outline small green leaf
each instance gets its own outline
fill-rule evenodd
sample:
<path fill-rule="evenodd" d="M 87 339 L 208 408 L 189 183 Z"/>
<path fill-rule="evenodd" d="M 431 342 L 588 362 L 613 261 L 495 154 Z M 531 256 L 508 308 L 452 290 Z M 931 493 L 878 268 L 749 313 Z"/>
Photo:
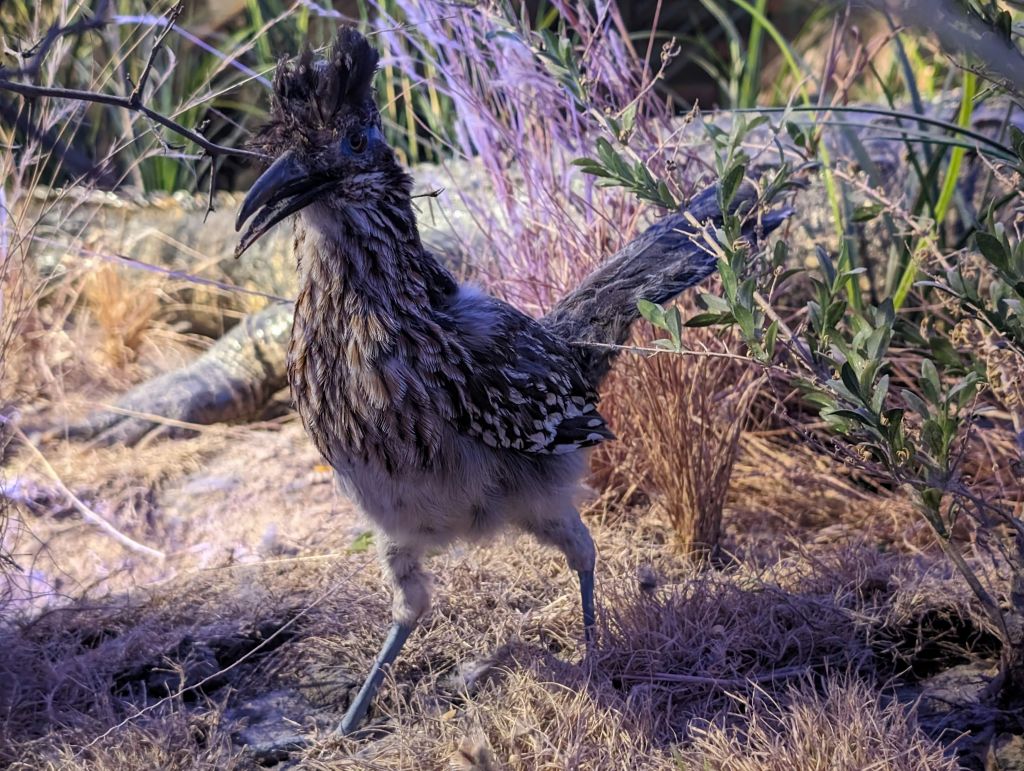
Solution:
<path fill-rule="evenodd" d="M 640 299 L 637 305 L 640 315 L 651 324 L 657 328 L 667 330 L 664 311 L 661 306 L 644 299 Z"/>
<path fill-rule="evenodd" d="M 700 295 L 701 302 L 708 311 L 723 313 L 727 313 L 731 310 L 728 302 L 720 296 L 711 294 L 703 291 Z"/>
<path fill-rule="evenodd" d="M 673 343 L 678 350 L 681 346 L 681 327 L 682 325 L 680 312 L 677 306 L 672 306 L 665 315 L 666 328 L 670 335 Z"/>
<path fill-rule="evenodd" d="M 785 123 L 785 128 L 787 133 L 798 147 L 806 148 L 808 144 L 807 136 L 803 129 L 798 125 L 790 120 Z"/>
<path fill-rule="evenodd" d="M 679 202 L 675 200 L 668 187 L 666 182 L 662 180 L 658 182 L 656 193 L 656 199 L 654 202 L 659 204 L 668 209 L 674 210 L 679 208 Z"/>
<path fill-rule="evenodd" d="M 825 331 L 829 331 L 834 330 L 845 315 L 847 310 L 847 304 L 845 300 L 841 299 L 837 299 L 829 304 L 824 315 L 823 324 Z"/>
<path fill-rule="evenodd" d="M 865 352 L 869 358 L 876 361 L 880 361 L 885 354 L 889 342 L 890 330 L 885 327 L 879 327 L 870 334 L 865 345 Z"/>
<path fill-rule="evenodd" d="M 733 307 L 733 315 L 745 339 L 749 342 L 755 341 L 755 322 L 753 314 L 750 309 L 738 304 Z"/>
<path fill-rule="evenodd" d="M 902 427 L 902 423 L 904 414 L 904 410 L 899 408 L 894 408 L 885 411 L 883 416 L 888 425 L 888 432 L 891 437 L 899 437 Z"/>
<path fill-rule="evenodd" d="M 704 126 L 705 130 L 720 147 L 720 141 L 727 140 L 728 136 L 726 132 L 709 121 L 705 121 Z"/>
<path fill-rule="evenodd" d="M 774 355 L 779 325 L 778 320 L 774 320 L 767 329 L 764 341 L 764 346 L 767 358 L 769 360 L 773 359 Z"/>
<path fill-rule="evenodd" d="M 850 393 L 862 400 L 859 380 L 852 366 L 846 361 L 840 369 L 840 375 L 843 383 Z"/>
<path fill-rule="evenodd" d="M 635 100 L 621 113 L 622 129 L 622 133 L 627 134 L 631 133 L 635 126 L 639 100 Z"/>
<path fill-rule="evenodd" d="M 879 380 L 874 389 L 871 400 L 871 409 L 877 414 L 881 413 L 889 387 L 889 375 L 883 375 Z"/>
<path fill-rule="evenodd" d="M 884 207 L 878 203 L 872 203 L 856 207 L 852 216 L 852 221 L 856 223 L 862 223 L 870 221 L 874 219 L 882 212 Z"/>
<path fill-rule="evenodd" d="M 734 304 L 736 300 L 738 285 L 736 275 L 732 268 L 726 261 L 719 259 L 717 262 L 719 273 L 721 277 L 724 291 L 730 304 Z"/>
<path fill-rule="evenodd" d="M 973 398 L 976 391 L 977 377 L 976 373 L 971 373 L 950 390 L 946 396 L 947 402 L 951 402 L 955 400 L 958 406 L 962 407 Z"/>
<path fill-rule="evenodd" d="M 773 249 L 772 266 L 775 268 L 780 268 L 784 266 L 788 256 L 788 246 L 785 241 L 779 240 L 776 243 Z"/>
<path fill-rule="evenodd" d="M 840 409 L 835 409 L 822 416 L 825 417 L 836 417 L 855 422 L 868 427 L 874 427 L 874 417 L 869 413 L 862 410 Z"/>
<path fill-rule="evenodd" d="M 977 245 L 985 259 L 998 268 L 1002 270 L 1007 270 L 1009 266 L 1009 254 L 1002 240 L 993 234 L 985 231 L 978 231 L 975 236 Z"/>
<path fill-rule="evenodd" d="M 364 531 L 356 537 L 346 550 L 348 554 L 357 554 L 365 552 L 374 544 L 374 533 L 371 531 Z"/>
<path fill-rule="evenodd" d="M 723 212 L 728 211 L 743 180 L 746 168 L 742 165 L 736 165 L 729 169 L 720 184 L 719 193 L 719 202 Z"/>
<path fill-rule="evenodd" d="M 766 125 L 769 121 L 768 115 L 759 115 L 749 121 L 745 129 L 744 133 L 748 135 L 756 129 L 763 125 Z"/>
<path fill-rule="evenodd" d="M 923 359 L 921 365 L 921 385 L 926 397 L 934 404 L 939 404 L 941 400 L 941 384 L 938 372 L 933 362 L 929 359 Z"/>
<path fill-rule="evenodd" d="M 906 389 L 901 389 L 900 396 L 906 405 L 923 419 L 928 419 L 930 412 L 928 405 L 919 397 L 914 393 Z"/>
<path fill-rule="evenodd" d="M 827 281 L 829 287 L 834 287 L 837 276 L 836 271 L 831 258 L 827 251 L 822 246 L 818 245 L 815 250 L 816 256 L 823 274 Z"/>
<path fill-rule="evenodd" d="M 809 391 L 804 396 L 805 401 L 819 408 L 824 411 L 829 411 L 837 409 L 837 404 L 834 398 L 824 392 L 818 391 Z"/>
<path fill-rule="evenodd" d="M 716 313 L 712 312 L 698 314 L 687 320 L 684 325 L 689 328 L 696 328 L 717 325 L 727 325 L 736 322 L 731 313 Z"/>

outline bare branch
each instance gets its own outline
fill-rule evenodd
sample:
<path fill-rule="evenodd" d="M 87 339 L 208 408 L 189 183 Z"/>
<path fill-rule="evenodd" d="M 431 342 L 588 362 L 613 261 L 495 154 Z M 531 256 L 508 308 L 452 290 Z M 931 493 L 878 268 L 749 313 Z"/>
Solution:
<path fill-rule="evenodd" d="M 241 148 L 226 147 L 210 141 L 200 134 L 142 104 L 133 104 L 131 98 L 75 89 L 31 85 L 0 78 L 0 89 L 31 98 L 53 98 L 102 104 L 117 107 L 142 114 L 159 124 L 171 130 L 202 148 L 208 155 L 215 156 L 231 155 L 261 159 L 265 158 L 264 154 Z"/>
<path fill-rule="evenodd" d="M 0 91 L 7 91 L 28 98 L 42 98 L 61 99 L 112 106 L 140 114 L 197 145 L 208 157 L 237 156 L 263 160 L 263 154 L 242 148 L 229 147 L 210 141 L 198 130 L 191 129 L 145 105 L 143 92 L 152 70 L 155 59 L 184 7 L 181 0 L 168 12 L 166 24 L 157 36 L 138 81 L 126 97 L 91 91 L 31 84 L 17 81 L 16 77 L 36 74 L 47 53 L 60 38 L 100 28 L 106 23 L 107 0 L 103 0 L 95 16 L 61 27 L 53 26 L 41 42 L 33 48 L 31 65 L 18 70 L 0 69 Z"/>
<path fill-rule="evenodd" d="M 167 21 L 154 43 L 137 84 L 135 84 L 128 98 L 133 105 L 141 106 L 143 90 L 151 72 L 155 59 L 165 40 L 183 11 L 184 7 L 184 0 L 179 0 L 170 10 L 167 15 Z"/>

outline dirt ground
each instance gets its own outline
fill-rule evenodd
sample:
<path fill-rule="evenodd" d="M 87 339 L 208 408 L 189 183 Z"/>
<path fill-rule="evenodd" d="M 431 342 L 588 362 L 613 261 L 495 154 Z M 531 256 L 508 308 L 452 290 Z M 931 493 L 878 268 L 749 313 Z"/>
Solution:
<path fill-rule="evenodd" d="M 23 500 L 5 535 L 19 569 L 10 571 L 7 619 L 0 648 L 0 751 L 8 767 L 109 769 L 299 767 L 303 768 L 686 769 L 899 769 L 1010 768 L 1018 740 L 975 706 L 996 646 L 960 580 L 931 548 L 912 511 L 865 491 L 797 451 L 767 472 L 768 438 L 745 436 L 726 515 L 726 558 L 703 571 L 675 555 L 656 500 L 630 506 L 596 494 L 585 514 L 599 548 L 597 645 L 588 653 L 582 643 L 576 582 L 559 555 L 525 538 L 505 538 L 483 548 L 455 547 L 429 560 L 436 579 L 434 611 L 411 639 L 379 696 L 366 734 L 342 740 L 331 733 L 378 648 L 389 618 L 390 598 L 375 562 L 372 534 L 356 509 L 339 493 L 294 416 L 246 427 L 211 427 L 194 438 L 107 448 L 58 443 L 42 448 L 57 478 L 84 504 L 131 538 L 166 553 L 163 560 L 132 552 L 86 523 L 33 455 L 20 452 L 5 470 L 6 485 Z"/>

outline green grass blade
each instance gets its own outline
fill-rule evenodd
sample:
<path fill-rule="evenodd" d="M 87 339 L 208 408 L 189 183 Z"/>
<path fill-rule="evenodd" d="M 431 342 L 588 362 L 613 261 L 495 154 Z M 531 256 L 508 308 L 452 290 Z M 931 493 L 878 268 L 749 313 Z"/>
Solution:
<path fill-rule="evenodd" d="M 956 189 L 960 171 L 966 149 L 960 146 L 955 146 L 952 151 L 946 174 L 936 207 L 935 224 L 937 229 L 941 228 Z M 977 87 L 977 76 L 972 72 L 965 69 L 964 73 L 960 108 L 957 122 L 960 127 L 969 127 L 973 113 L 973 102 Z"/>
<path fill-rule="evenodd" d="M 739 98 L 739 107 L 745 107 L 755 106 L 759 87 L 760 67 L 763 44 L 763 27 L 760 19 L 766 19 L 765 13 L 768 0 L 757 0 L 756 14 L 751 13 L 752 21 L 751 28 L 748 40 L 746 61 L 744 66 Z"/>

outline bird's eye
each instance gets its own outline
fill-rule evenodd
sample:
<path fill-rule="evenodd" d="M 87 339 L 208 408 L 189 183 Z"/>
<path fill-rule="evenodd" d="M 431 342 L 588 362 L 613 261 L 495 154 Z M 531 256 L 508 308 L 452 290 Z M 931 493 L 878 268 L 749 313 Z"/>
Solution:
<path fill-rule="evenodd" d="M 362 153 L 366 148 L 368 143 L 366 133 L 363 131 L 358 131 L 352 133 L 348 138 L 349 145 L 352 151 L 356 153 Z"/>

